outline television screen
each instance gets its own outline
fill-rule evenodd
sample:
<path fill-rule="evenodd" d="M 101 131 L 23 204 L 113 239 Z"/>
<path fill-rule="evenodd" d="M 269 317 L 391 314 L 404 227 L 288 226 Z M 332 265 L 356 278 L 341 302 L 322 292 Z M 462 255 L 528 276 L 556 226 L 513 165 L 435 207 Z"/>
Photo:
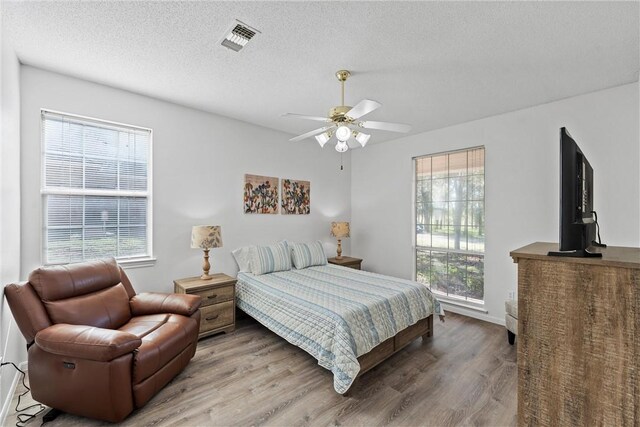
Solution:
<path fill-rule="evenodd" d="M 587 256 L 602 256 L 598 253 L 592 253 L 588 250 L 595 238 L 595 224 L 593 214 L 593 169 L 582 151 L 564 126 L 560 131 L 560 252 L 550 252 L 549 255 L 586 257 Z"/>

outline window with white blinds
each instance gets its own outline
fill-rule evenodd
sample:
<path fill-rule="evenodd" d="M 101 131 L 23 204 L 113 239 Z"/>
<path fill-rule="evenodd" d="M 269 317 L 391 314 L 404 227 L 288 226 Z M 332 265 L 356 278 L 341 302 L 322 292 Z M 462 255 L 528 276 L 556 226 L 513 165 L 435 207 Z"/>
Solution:
<path fill-rule="evenodd" d="M 474 304 L 484 304 L 485 198 L 484 169 L 485 151 L 483 146 L 468 149 L 423 156 L 414 158 L 415 184 L 414 209 L 415 227 L 415 256 L 416 280 L 426 284 L 440 297 L 461 300 Z"/>
<path fill-rule="evenodd" d="M 148 129 L 42 110 L 42 141 L 43 159 L 42 192 L 44 212 L 43 258 L 45 264 L 60 264 L 112 256 L 120 260 L 131 260 L 152 258 L 151 235 L 151 151 L 152 131 Z"/>

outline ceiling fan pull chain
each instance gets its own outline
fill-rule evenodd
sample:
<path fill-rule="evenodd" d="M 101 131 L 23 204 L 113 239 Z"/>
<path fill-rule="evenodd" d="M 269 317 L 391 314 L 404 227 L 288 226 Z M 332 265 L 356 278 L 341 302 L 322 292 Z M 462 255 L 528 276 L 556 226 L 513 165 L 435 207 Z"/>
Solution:
<path fill-rule="evenodd" d="M 341 166 L 340 169 L 342 172 L 343 168 L 343 153 L 340 153 Z"/>

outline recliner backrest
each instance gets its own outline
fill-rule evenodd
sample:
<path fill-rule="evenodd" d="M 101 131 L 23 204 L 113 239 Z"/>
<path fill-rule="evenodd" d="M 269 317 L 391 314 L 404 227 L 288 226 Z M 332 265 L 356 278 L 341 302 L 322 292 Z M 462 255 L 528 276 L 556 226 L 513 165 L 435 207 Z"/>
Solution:
<path fill-rule="evenodd" d="M 116 329 L 128 322 L 131 317 L 128 293 L 121 281 L 120 269 L 114 259 L 107 259 L 67 265 L 43 267 L 33 271 L 29 277 L 29 282 L 41 299 L 53 324 L 62 323 L 93 326 L 110 329 Z"/>
<path fill-rule="evenodd" d="M 102 290 L 121 283 L 120 272 L 114 259 L 105 259 L 72 264 L 41 267 L 30 273 L 28 280 L 43 302 L 61 300 L 79 296 Z"/>
<path fill-rule="evenodd" d="M 117 264 L 114 258 L 66 265 L 42 267 L 33 271 L 29 276 L 29 282 L 20 285 L 12 284 L 5 287 L 5 294 L 20 330 L 30 344 L 40 330 L 57 323 L 63 323 L 93 326 L 115 330 L 130 320 L 131 312 L 129 301 L 136 294 L 127 276 Z"/>

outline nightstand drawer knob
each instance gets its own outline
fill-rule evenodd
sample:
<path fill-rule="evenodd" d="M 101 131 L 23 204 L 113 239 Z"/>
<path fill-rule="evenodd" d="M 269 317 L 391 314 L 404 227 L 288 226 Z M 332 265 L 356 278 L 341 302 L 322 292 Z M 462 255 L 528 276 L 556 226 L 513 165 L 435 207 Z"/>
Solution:
<path fill-rule="evenodd" d="M 215 299 L 217 296 L 217 294 L 214 294 L 207 297 L 209 299 Z"/>
<path fill-rule="evenodd" d="M 214 315 L 216 316 L 206 317 L 205 320 L 208 321 L 214 320 L 217 319 L 219 316 L 219 314 Z"/>

